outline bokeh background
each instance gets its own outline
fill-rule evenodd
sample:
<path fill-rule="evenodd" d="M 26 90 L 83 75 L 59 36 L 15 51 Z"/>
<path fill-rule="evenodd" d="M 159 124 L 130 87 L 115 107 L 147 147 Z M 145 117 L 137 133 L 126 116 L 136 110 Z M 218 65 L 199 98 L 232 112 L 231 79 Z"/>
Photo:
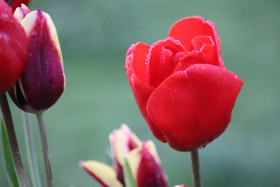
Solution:
<path fill-rule="evenodd" d="M 55 187 L 86 187 L 99 185 L 78 166 L 79 160 L 98 160 L 111 164 L 108 136 L 113 129 L 119 128 L 122 123 L 127 123 L 134 132 L 143 140 L 151 139 L 155 142 L 164 169 L 169 177 L 170 185 L 183 184 L 191 185 L 191 172 L 189 154 L 175 151 L 153 137 L 141 115 L 135 102 L 124 69 L 124 62 L 126 51 L 132 43 L 140 41 L 150 44 L 158 40 L 166 38 L 170 27 L 179 19 L 197 14 L 215 23 L 221 40 L 222 57 L 227 68 L 242 78 L 245 83 L 237 100 L 232 116 L 232 120 L 226 131 L 216 140 L 200 151 L 201 161 L 201 169 L 204 185 L 208 187 L 273 187 L 280 186 L 280 123 L 280 88 L 279 84 L 280 56 L 280 11 L 280 1 L 262 1 L 258 0 L 250 1 L 239 0 L 231 1 L 213 0 L 209 1 L 157 0 L 66 0 L 32 0 L 31 9 L 40 9 L 50 14 L 57 28 L 63 53 L 67 85 L 64 93 L 59 101 L 49 110 L 45 113 L 46 127 L 53 170 Z M 26 169 L 28 169 L 22 128 L 20 111 L 11 103 L 19 142 Z M 37 126 L 33 118 L 34 129 L 42 179 L 44 180 L 43 165 Z M 0 187 L 8 186 L 3 167 L 3 159 L 0 155 Z"/>

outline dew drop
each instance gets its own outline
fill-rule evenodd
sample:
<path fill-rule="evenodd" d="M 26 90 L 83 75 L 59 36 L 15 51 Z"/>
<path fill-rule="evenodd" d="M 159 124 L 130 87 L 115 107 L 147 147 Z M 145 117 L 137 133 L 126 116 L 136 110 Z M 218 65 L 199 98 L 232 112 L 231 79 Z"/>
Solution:
<path fill-rule="evenodd" d="M 206 67 L 201 67 L 201 71 L 204 72 L 206 72 Z"/>

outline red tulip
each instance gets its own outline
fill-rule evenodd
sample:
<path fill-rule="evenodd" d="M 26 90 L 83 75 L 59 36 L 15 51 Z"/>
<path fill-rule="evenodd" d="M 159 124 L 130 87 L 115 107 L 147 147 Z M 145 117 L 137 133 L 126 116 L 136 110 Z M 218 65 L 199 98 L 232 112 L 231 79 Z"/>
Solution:
<path fill-rule="evenodd" d="M 0 0 L 0 68 L 0 94 L 5 92 L 14 86 L 22 72 L 25 65 L 25 61 L 27 56 L 27 40 L 26 35 L 24 30 L 16 19 L 12 13 L 12 9 L 2 0 Z"/>
<path fill-rule="evenodd" d="M 22 74 L 18 82 L 14 88 L 9 91 L 11 98 L 18 107 L 27 112 L 34 113 L 40 113 L 51 107 L 59 98 L 64 90 L 65 80 L 62 56 L 57 34 L 56 29 L 49 15 L 39 10 L 29 12 L 28 8 L 24 6 L 15 11 L 15 16 L 19 19 L 27 35 L 28 43 L 28 58 Z"/>
<path fill-rule="evenodd" d="M 6 0 L 9 4 L 9 5 L 13 10 L 14 12 L 18 6 L 19 7 L 23 4 L 27 5 L 28 7 L 30 0 Z"/>
<path fill-rule="evenodd" d="M 152 46 L 139 42 L 131 46 L 127 52 L 125 69 L 135 98 L 141 112 L 153 133 L 157 138 L 163 142 L 168 142 L 171 147 L 180 151 L 191 151 L 204 146 L 222 134 L 230 122 L 232 109 L 233 109 L 237 96 L 244 82 L 233 73 L 225 69 L 220 50 L 220 41 L 216 30 L 213 23 L 198 16 L 180 20 L 172 26 L 167 39 L 156 42 Z"/>

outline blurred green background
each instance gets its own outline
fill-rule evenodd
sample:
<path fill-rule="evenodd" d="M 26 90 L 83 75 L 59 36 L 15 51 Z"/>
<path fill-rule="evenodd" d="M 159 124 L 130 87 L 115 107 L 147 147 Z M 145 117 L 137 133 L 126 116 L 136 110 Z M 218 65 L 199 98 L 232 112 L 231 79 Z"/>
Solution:
<path fill-rule="evenodd" d="M 215 23 L 221 40 L 222 56 L 227 68 L 242 78 L 245 83 L 237 100 L 232 116 L 232 120 L 226 131 L 216 140 L 200 151 L 203 182 L 205 187 L 273 187 L 280 186 L 280 122 L 280 87 L 279 83 L 280 57 L 280 11 L 280 1 L 246 1 L 242 0 L 228 1 L 214 0 L 210 1 L 156 0 L 60 0 L 32 0 L 31 9 L 40 9 L 50 14 L 56 26 L 58 32 L 64 59 L 65 72 L 67 80 L 65 92 L 55 106 L 45 113 L 46 127 L 53 170 L 55 187 L 86 187 L 99 185 L 78 166 L 79 160 L 98 160 L 111 164 L 109 155 L 110 151 L 108 136 L 112 130 L 120 127 L 121 123 L 127 123 L 134 132 L 143 140 L 152 139 L 155 143 L 164 168 L 169 178 L 171 186 L 178 184 L 186 184 L 192 187 L 189 154 L 175 151 L 166 144 L 161 143 L 153 137 L 141 115 L 135 102 L 124 69 L 124 62 L 126 51 L 132 43 L 140 41 L 150 44 L 158 40 L 166 38 L 170 27 L 179 19 L 197 14 Z M 20 111 L 11 103 L 19 142 L 26 169 L 28 169 L 22 128 Z M 37 126 L 34 120 L 34 127 L 42 178 L 44 181 L 43 165 Z M 0 168 L 0 187 L 8 186 L 1 157 Z"/>

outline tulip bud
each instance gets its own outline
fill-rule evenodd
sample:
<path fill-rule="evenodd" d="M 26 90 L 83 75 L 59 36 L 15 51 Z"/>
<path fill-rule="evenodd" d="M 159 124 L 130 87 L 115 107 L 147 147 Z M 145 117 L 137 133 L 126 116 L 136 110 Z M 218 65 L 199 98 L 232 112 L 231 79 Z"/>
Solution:
<path fill-rule="evenodd" d="M 188 187 L 185 185 L 176 185 L 173 187 Z"/>
<path fill-rule="evenodd" d="M 27 40 L 26 35 L 23 28 L 18 22 L 13 15 L 10 7 L 2 0 L 0 0 L 0 95 L 12 88 L 16 83 L 23 70 L 25 63 L 27 51 Z"/>
<path fill-rule="evenodd" d="M 131 132 L 127 125 L 123 124 L 120 129 L 116 130 L 115 130 L 111 133 L 109 137 L 112 149 L 113 161 L 113 166 L 117 173 L 117 177 L 119 181 L 120 181 L 124 184 L 123 170 L 124 162 L 125 159 L 130 152 L 141 144 L 141 142 L 137 137 L 136 135 Z"/>
<path fill-rule="evenodd" d="M 28 5 L 30 1 L 31 0 L 6 0 L 6 2 L 8 2 L 10 7 L 13 9 L 14 12 L 16 8 L 21 6 L 23 4 Z"/>
<path fill-rule="evenodd" d="M 62 56 L 57 34 L 56 29 L 49 15 L 39 10 L 28 13 L 22 20 L 21 23 L 27 35 L 28 41 L 28 58 L 22 74 L 18 82 L 14 88 L 9 91 L 9 93 L 12 99 L 18 107 L 27 112 L 34 113 L 40 113 L 46 110 L 56 102 L 63 92 L 65 84 L 65 78 L 64 74 Z M 22 17 L 24 16 L 17 16 Z"/>
<path fill-rule="evenodd" d="M 83 162 L 84 161 L 80 162 L 80 167 L 82 168 L 89 174 L 93 177 L 104 187 L 123 187 L 123 186 L 117 179 L 116 173 L 113 168 L 107 165 L 100 162 L 94 161 L 87 161 Z"/>
<path fill-rule="evenodd" d="M 167 187 L 168 185 L 166 180 L 165 175 L 161 167 L 160 161 L 158 156 L 156 150 L 154 143 L 151 141 L 149 141 L 144 143 L 137 148 L 131 151 L 127 158 L 128 163 L 132 172 L 132 174 L 136 182 L 137 186 L 138 187 Z"/>

